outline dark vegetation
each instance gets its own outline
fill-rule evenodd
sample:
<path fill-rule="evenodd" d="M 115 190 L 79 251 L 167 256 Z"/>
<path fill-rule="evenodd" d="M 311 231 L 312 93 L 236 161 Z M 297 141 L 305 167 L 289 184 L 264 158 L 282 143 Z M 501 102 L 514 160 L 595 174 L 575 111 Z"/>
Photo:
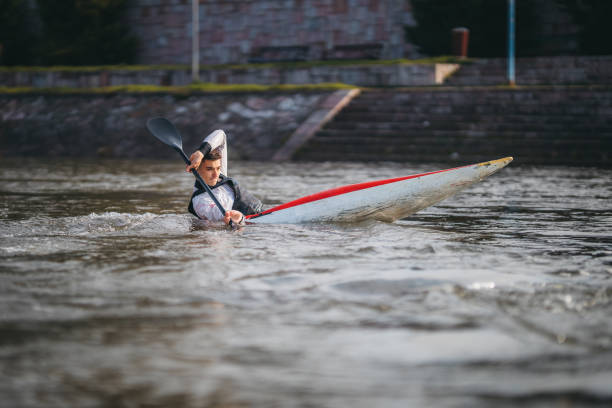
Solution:
<path fill-rule="evenodd" d="M 124 20 L 128 0 L 36 0 L 34 8 L 28 8 L 28 0 L 0 0 L 0 64 L 5 65 L 86 65 L 131 63 L 135 61 L 138 44 L 136 37 L 130 34 L 129 29 Z"/>
<path fill-rule="evenodd" d="M 123 64 L 133 63 L 136 59 L 139 41 L 130 32 L 124 16 L 130 0 L 0 0 L 0 65 L 7 66 L 38 66 L 69 65 L 73 66 Z M 507 54 L 507 0 L 406 0 L 411 2 L 418 26 L 406 28 L 408 41 L 416 44 L 424 55 L 449 55 L 451 51 L 450 30 L 461 26 L 470 28 L 469 55 L 475 57 L 501 57 Z M 612 14 L 612 0 L 552 0 L 559 8 L 569 14 L 578 28 L 578 48 L 574 53 L 584 55 L 612 55 L 612 43 L 609 39 L 609 19 Z M 542 0 L 516 0 L 516 48 L 518 56 L 532 56 L 537 54 L 541 26 L 537 8 Z"/>
<path fill-rule="evenodd" d="M 412 0 L 413 9 L 418 26 L 407 30 L 408 40 L 417 44 L 422 52 L 428 55 L 447 55 L 451 53 L 451 30 L 456 27 L 465 27 L 469 29 L 469 55 L 473 57 L 501 57 L 507 55 L 507 30 L 508 0 L 438 0 L 434 1 L 426 0 Z M 533 43 L 534 33 L 536 25 L 536 15 L 532 0 L 516 0 L 516 43 L 517 55 L 529 55 L 529 48 Z"/>
<path fill-rule="evenodd" d="M 469 57 L 502 57 L 507 55 L 507 42 L 508 0 L 411 0 L 415 18 L 418 23 L 418 27 L 407 27 L 406 32 L 408 41 L 416 44 L 424 55 L 449 55 L 451 51 L 451 30 L 456 27 L 465 27 L 469 29 Z M 554 0 L 554 4 L 561 10 L 569 14 L 574 23 L 578 26 L 578 47 L 574 52 L 579 55 L 603 55 L 612 54 L 612 43 L 609 39 L 609 19 L 612 14 L 612 0 Z M 541 0 L 516 0 L 516 51 L 518 56 L 535 56 L 541 53 L 538 42 L 541 37 L 541 17 L 538 12 L 542 4 Z"/>
<path fill-rule="evenodd" d="M 583 53 L 589 55 L 612 55 L 612 44 L 610 32 L 610 20 L 612 17 L 612 1 L 608 0 L 556 0 L 557 4 L 564 10 L 573 16 L 574 21 L 579 25 L 581 29 L 579 35 L 579 46 Z"/>
<path fill-rule="evenodd" d="M 0 0 L 0 64 L 5 65 L 12 65 L 16 64 L 29 65 L 36 63 L 34 49 L 34 45 L 37 40 L 29 20 L 31 20 L 31 14 L 24 0 Z"/>

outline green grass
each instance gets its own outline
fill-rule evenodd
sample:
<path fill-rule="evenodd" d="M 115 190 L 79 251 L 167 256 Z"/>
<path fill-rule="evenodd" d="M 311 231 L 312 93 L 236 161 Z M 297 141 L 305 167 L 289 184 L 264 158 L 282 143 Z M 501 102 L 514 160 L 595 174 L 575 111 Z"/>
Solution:
<path fill-rule="evenodd" d="M 132 85 L 100 87 L 96 88 L 69 88 L 65 87 L 47 88 L 23 87 L 6 87 L 0 86 L 0 95 L 10 95 L 39 94 L 48 95 L 100 95 L 123 94 L 146 94 L 163 93 L 181 95 L 186 95 L 202 93 L 242 93 L 265 92 L 282 92 L 331 91 L 343 89 L 352 89 L 357 87 L 339 83 L 329 83 L 296 85 L 292 84 L 276 85 L 238 84 L 230 85 L 203 83 L 197 83 L 192 85 L 180 86 Z"/>
<path fill-rule="evenodd" d="M 237 93 L 292 92 L 329 92 L 337 90 L 358 88 L 366 92 L 380 90 L 381 88 L 360 87 L 339 83 L 268 85 L 246 84 L 228 85 L 204 83 L 199 83 L 183 86 L 130 85 L 92 88 L 72 88 L 66 87 L 46 88 L 24 87 L 10 87 L 0 86 L 0 96 L 15 95 L 49 95 L 53 96 L 70 95 L 95 95 L 136 94 L 142 95 L 151 94 L 168 94 L 180 96 L 187 96 L 208 93 Z M 451 87 L 443 85 L 435 85 L 404 87 L 383 87 L 382 89 L 395 90 L 399 92 L 449 91 L 472 91 L 535 90 L 596 89 L 608 89 L 612 86 L 608 84 L 532 85 L 515 85 L 499 84 L 497 85 L 479 85 Z"/>
<path fill-rule="evenodd" d="M 0 94 L 50 94 L 54 95 L 134 93 L 138 94 L 155 93 L 167 93 L 188 95 L 195 93 L 232 92 L 269 92 L 322 91 L 357 88 L 346 84 L 332 83 L 297 85 L 262 85 L 250 84 L 232 85 L 201 83 L 195 83 L 190 85 L 180 86 L 134 85 L 88 88 L 70 88 L 62 87 L 46 88 L 24 87 L 6 87 L 0 86 Z M 422 65 L 440 63 L 469 63 L 469 60 L 452 57 L 437 57 L 433 58 L 414 60 L 401 59 L 389 60 L 357 60 L 351 61 L 345 60 L 323 61 L 244 64 L 202 65 L 200 70 L 253 70 L 274 68 L 279 69 L 294 69 L 333 66 L 344 67 L 368 65 Z M 140 71 L 163 70 L 168 71 L 177 70 L 190 71 L 191 67 L 187 65 L 109 65 L 107 66 L 62 66 L 40 67 L 16 66 L 12 67 L 0 66 L 0 73 L 42 73 L 48 72 L 83 73 L 97 73 L 105 71 Z"/>
<path fill-rule="evenodd" d="M 387 65 L 410 64 L 415 65 L 424 64 L 447 63 L 469 63 L 470 59 L 462 59 L 451 56 L 441 56 L 432 58 L 411 60 L 407 59 L 381 60 L 341 60 L 319 61 L 293 62 L 260 63 L 246 64 L 235 64 L 201 65 L 200 70 L 240 70 L 277 68 L 282 69 L 294 69 L 315 67 L 322 66 L 345 66 L 368 65 Z M 0 72 L 90 72 L 113 71 L 139 71 L 162 70 L 180 70 L 191 71 L 191 65 L 107 65 L 105 66 L 51 66 L 47 67 L 35 66 L 0 66 Z"/>

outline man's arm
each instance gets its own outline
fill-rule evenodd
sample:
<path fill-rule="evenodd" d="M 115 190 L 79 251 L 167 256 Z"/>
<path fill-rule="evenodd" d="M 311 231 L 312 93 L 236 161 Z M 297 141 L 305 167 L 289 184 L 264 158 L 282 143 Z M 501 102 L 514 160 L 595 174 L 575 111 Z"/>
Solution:
<path fill-rule="evenodd" d="M 197 170 L 201 163 L 203 158 L 204 158 L 204 154 L 200 151 L 196 149 L 191 155 L 189 159 L 190 160 L 190 164 L 186 167 L 186 172 L 191 172 L 192 168 L 193 169 Z"/>
<path fill-rule="evenodd" d="M 227 176 L 227 156 L 226 135 L 223 130 L 215 130 L 207 136 L 196 150 L 191 154 L 190 159 L 191 164 L 186 167 L 186 171 L 189 172 L 193 169 L 197 169 L 208 152 L 217 148 L 223 145 L 222 160 L 222 168 L 221 173 Z"/>
<path fill-rule="evenodd" d="M 203 159 L 207 153 L 211 151 L 211 146 L 205 139 L 198 148 L 198 149 L 191 154 L 190 159 L 190 164 L 186 168 L 186 172 L 190 172 L 192 168 L 193 169 L 197 170 Z"/>

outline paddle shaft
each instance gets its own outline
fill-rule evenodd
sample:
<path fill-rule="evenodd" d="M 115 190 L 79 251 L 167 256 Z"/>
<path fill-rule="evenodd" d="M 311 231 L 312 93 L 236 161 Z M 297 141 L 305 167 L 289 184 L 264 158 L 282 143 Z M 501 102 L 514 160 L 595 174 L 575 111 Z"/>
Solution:
<path fill-rule="evenodd" d="M 215 204 L 219 209 L 224 217 L 226 212 L 224 208 L 215 196 L 208 185 L 204 181 L 199 174 L 196 169 L 191 169 L 192 173 L 196 178 L 204 187 L 207 192 Z M 189 159 L 185 154 L 183 150 L 176 147 L 174 148 L 183 158 L 187 165 L 190 165 L 191 163 Z M 232 222 L 230 219 L 230 226 Z"/>

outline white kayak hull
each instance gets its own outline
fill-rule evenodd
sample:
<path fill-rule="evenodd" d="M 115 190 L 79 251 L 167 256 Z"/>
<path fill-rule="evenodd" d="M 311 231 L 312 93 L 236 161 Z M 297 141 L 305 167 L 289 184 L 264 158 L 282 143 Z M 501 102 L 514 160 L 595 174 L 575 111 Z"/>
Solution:
<path fill-rule="evenodd" d="M 247 216 L 248 223 L 292 223 L 325 222 L 356 222 L 369 219 L 391 222 L 403 218 L 432 205 L 483 179 L 504 167 L 512 161 L 512 156 L 501 159 L 450 169 L 398 178 L 351 185 L 321 192 L 275 207 L 258 214 Z"/>

